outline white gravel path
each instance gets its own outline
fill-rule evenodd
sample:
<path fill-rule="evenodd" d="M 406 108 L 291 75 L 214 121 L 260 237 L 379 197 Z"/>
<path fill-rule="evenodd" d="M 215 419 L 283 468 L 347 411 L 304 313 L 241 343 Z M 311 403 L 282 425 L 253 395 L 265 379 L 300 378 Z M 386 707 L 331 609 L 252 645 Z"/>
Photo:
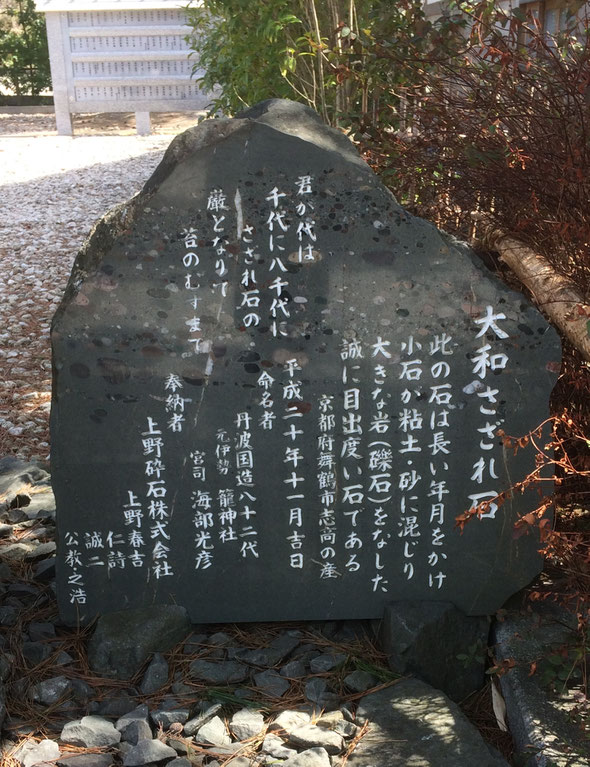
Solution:
<path fill-rule="evenodd" d="M 49 451 L 48 424 L 51 383 L 51 363 L 49 333 L 51 318 L 61 298 L 76 254 L 93 225 L 108 209 L 132 196 L 151 175 L 172 137 L 168 135 L 146 137 L 130 136 L 84 136 L 72 138 L 47 135 L 19 136 L 8 130 L 3 131 L 3 120 L 0 114 L 0 283 L 2 294 L 0 308 L 0 456 L 14 454 L 27 458 L 47 458 Z"/>

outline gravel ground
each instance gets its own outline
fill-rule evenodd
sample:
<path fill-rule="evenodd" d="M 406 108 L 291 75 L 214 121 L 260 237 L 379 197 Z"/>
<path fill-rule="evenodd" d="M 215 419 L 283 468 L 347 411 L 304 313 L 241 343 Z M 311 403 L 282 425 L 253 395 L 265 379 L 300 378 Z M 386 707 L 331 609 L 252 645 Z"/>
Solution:
<path fill-rule="evenodd" d="M 76 138 L 57 137 L 52 115 L 0 115 L 0 281 L 3 299 L 0 306 L 0 455 L 17 455 L 27 459 L 46 459 L 49 454 L 48 424 L 51 392 L 51 361 L 49 333 L 51 319 L 64 291 L 76 253 L 96 221 L 111 207 L 126 200 L 140 189 L 157 165 L 173 134 L 195 123 L 195 116 L 173 116 L 168 120 L 160 118 L 155 127 L 161 133 L 147 137 L 135 136 L 129 116 L 121 115 L 110 121 L 99 115 L 77 117 Z"/>

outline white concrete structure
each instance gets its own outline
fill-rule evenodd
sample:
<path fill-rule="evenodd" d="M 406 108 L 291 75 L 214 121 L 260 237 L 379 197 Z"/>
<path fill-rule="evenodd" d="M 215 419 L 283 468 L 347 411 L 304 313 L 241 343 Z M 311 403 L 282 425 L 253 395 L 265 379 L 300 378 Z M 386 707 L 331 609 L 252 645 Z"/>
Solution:
<path fill-rule="evenodd" d="M 579 19 L 583 18 L 585 12 L 590 10 L 590 2 L 578 3 L 567 0 L 497 0 L 497 7 L 506 12 L 519 8 L 530 14 L 537 19 L 542 29 L 549 35 L 555 35 L 565 28 L 567 22 L 568 8 L 575 11 Z M 423 0 L 426 16 L 431 18 L 439 16 L 448 4 L 448 0 Z"/>
<path fill-rule="evenodd" d="M 184 37 L 190 32 L 180 0 L 36 0 L 36 9 L 45 14 L 47 28 L 57 128 L 59 134 L 72 135 L 71 114 L 86 112 L 135 112 L 137 133 L 150 133 L 150 112 L 203 110 L 211 99 L 191 78 L 194 61 Z"/>

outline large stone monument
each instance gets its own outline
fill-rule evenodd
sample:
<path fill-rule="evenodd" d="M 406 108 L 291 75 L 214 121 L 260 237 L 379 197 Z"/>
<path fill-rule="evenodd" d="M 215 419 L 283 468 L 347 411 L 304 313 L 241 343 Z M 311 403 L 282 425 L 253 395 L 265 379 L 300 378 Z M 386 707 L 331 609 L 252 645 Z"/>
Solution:
<path fill-rule="evenodd" d="M 499 433 L 524 434 L 545 418 L 560 356 L 558 336 L 523 296 L 508 289 L 468 249 L 402 209 L 342 134 L 323 125 L 314 111 L 290 102 L 271 100 L 234 119 L 210 120 L 176 138 L 142 193 L 100 221 L 76 261 L 67 290 L 53 323 L 52 475 L 58 512 L 58 597 L 63 619 L 82 622 L 101 612 L 156 603 L 184 604 L 195 622 L 380 617 L 387 602 L 400 599 L 450 601 L 472 616 L 492 612 L 540 571 L 535 536 L 513 538 L 513 521 L 536 506 L 536 494 L 518 496 L 498 507 L 495 497 L 533 468 L 533 455 L 504 449 Z M 458 534 L 455 516 L 484 501 L 484 513 Z"/>

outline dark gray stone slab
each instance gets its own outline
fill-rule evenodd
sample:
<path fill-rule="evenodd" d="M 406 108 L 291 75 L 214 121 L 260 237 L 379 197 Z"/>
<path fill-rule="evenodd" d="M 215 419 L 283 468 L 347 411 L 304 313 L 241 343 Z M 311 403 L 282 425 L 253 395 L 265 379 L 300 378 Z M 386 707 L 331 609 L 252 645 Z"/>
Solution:
<path fill-rule="evenodd" d="M 512 522 L 535 506 L 537 498 L 518 495 L 498 509 L 494 504 L 460 536 L 454 518 L 477 501 L 490 500 L 534 467 L 533 455 L 503 450 L 499 433 L 524 434 L 545 418 L 561 354 L 556 334 L 530 304 L 491 275 L 468 248 L 404 212 L 340 132 L 325 127 L 310 109 L 288 102 L 268 102 L 234 120 L 211 120 L 178 136 L 139 196 L 102 219 L 79 255 L 53 327 L 52 477 L 57 504 L 59 543 L 57 578 L 61 616 L 68 622 L 84 621 L 107 609 L 173 602 L 186 606 L 194 622 L 380 617 L 387 601 L 408 598 L 452 601 L 467 614 L 491 613 L 538 572 L 541 564 L 534 535 L 513 539 Z"/>
<path fill-rule="evenodd" d="M 9 605 L 0 607 L 0 626 L 9 627 L 13 626 L 16 624 L 18 617 L 18 611 L 16 607 Z"/>
<path fill-rule="evenodd" d="M 0 648 L 0 682 L 6 681 L 10 675 L 15 661 L 14 655 L 4 652 Z"/>
<path fill-rule="evenodd" d="M 48 559 L 42 560 L 36 565 L 33 576 L 35 580 L 43 583 L 47 583 L 55 578 L 55 569 L 56 557 L 52 557 Z"/>
<path fill-rule="evenodd" d="M 126 714 L 132 709 L 135 704 L 135 700 L 128 691 L 122 690 L 115 695 L 104 699 L 92 705 L 92 712 L 108 718 L 116 719 Z M 136 691 L 131 690 L 134 695 Z"/>
<path fill-rule="evenodd" d="M 165 730 L 168 730 L 172 725 L 177 724 L 184 725 L 189 718 L 190 712 L 188 708 L 182 708 L 178 705 L 170 709 L 161 709 L 151 712 L 151 719 L 157 727 L 161 727 Z"/>
<path fill-rule="evenodd" d="M 70 680 L 71 694 L 75 701 L 81 705 L 86 706 L 91 701 L 95 694 L 94 688 L 81 679 L 74 678 Z"/>
<path fill-rule="evenodd" d="M 332 705 L 337 705 L 340 698 L 329 690 L 327 679 L 317 677 L 313 677 L 305 683 L 305 696 L 307 700 L 318 705 L 322 708 L 326 708 Z"/>

